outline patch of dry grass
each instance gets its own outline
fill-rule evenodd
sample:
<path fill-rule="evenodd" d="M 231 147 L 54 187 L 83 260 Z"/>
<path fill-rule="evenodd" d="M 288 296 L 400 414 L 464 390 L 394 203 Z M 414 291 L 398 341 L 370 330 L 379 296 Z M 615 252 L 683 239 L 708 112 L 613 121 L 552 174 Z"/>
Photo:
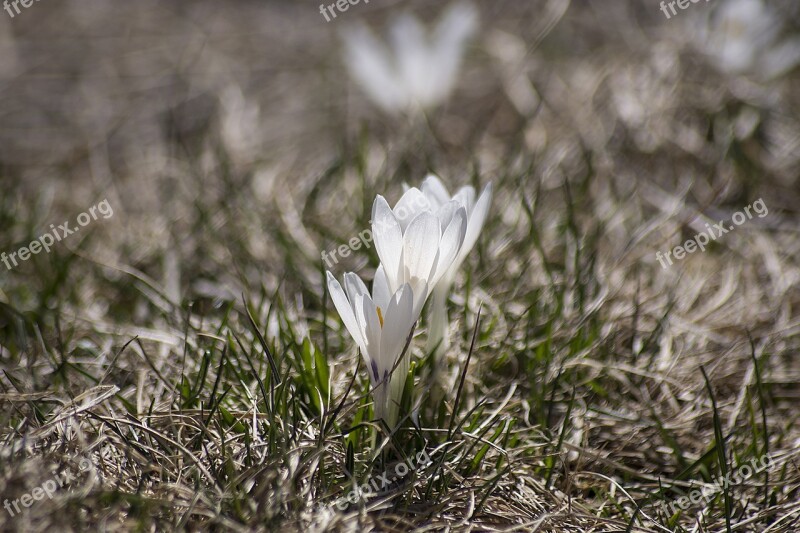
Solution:
<path fill-rule="evenodd" d="M 13 250 L 107 196 L 116 214 L 10 272 L 0 268 L 0 496 L 13 502 L 55 476 L 71 471 L 76 480 L 20 513 L 0 512 L 2 530 L 268 530 L 725 531 L 795 532 L 800 511 L 797 458 L 800 366 L 798 195 L 800 121 L 797 72 L 768 83 L 718 73 L 689 45 L 684 20 L 667 20 L 645 2 L 479 2 L 484 29 L 469 53 L 459 88 L 447 107 L 416 123 L 382 117 L 343 75 L 335 33 L 348 21 L 326 24 L 314 6 L 284 3 L 142 2 L 121 5 L 86 1 L 37 4 L 18 19 L 0 21 L 3 64 L 0 141 L 0 250 Z M 325 295 L 319 254 L 366 229 L 373 195 L 399 199 L 403 182 L 417 183 L 432 169 L 451 185 L 494 181 L 495 195 L 488 225 L 461 274 L 451 305 L 453 339 L 448 355 L 450 383 L 464 382 L 457 406 L 455 391 L 435 413 L 419 380 L 423 427 L 405 426 L 373 452 L 366 412 L 368 382 L 352 343 Z M 770 211 L 666 270 L 654 254 L 682 243 L 707 221 L 725 219 L 760 197 Z M 662 507 L 766 452 L 780 465 L 671 517 Z M 424 448 L 433 460 L 366 501 L 339 509 L 339 498 Z M 334 266 L 370 277 L 378 257 L 369 249 Z M 394 1 L 346 13 L 379 24 L 403 6 Z M 788 23 L 797 26 L 798 7 L 777 2 Z M 433 16 L 438 6 L 410 2 L 416 12 Z M 423 373 L 428 362 L 417 341 L 412 349 Z M 700 4 L 681 18 L 702 17 Z"/>

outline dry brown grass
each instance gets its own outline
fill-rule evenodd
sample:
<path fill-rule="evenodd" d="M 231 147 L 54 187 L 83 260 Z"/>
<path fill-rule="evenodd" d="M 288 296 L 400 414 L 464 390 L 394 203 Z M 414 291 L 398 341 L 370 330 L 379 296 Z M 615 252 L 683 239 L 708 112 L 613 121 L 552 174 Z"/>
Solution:
<path fill-rule="evenodd" d="M 326 24 L 313 3 L 105 2 L 36 3 L 16 19 L 0 18 L 0 180 L 0 250 L 12 251 L 106 197 L 116 214 L 9 272 L 0 266 L 0 496 L 13 502 L 63 471 L 76 474 L 75 481 L 17 515 L 0 510 L 0 529 L 9 531 L 171 529 L 326 531 L 725 531 L 727 514 L 735 531 L 791 532 L 798 529 L 800 360 L 798 199 L 800 78 L 797 71 L 770 83 L 720 74 L 688 43 L 686 23 L 712 7 L 699 4 L 670 22 L 645 2 L 481 1 L 482 33 L 471 47 L 459 87 L 448 106 L 421 122 L 394 120 L 379 114 L 343 74 L 336 35 L 348 20 Z M 404 431 L 376 460 L 362 430 L 347 436 L 367 387 L 352 343 L 323 293 L 319 254 L 365 229 L 375 193 L 397 200 L 403 182 L 418 183 L 429 169 L 451 184 L 495 182 L 492 216 L 451 301 L 454 337 L 448 359 L 453 384 L 463 373 L 474 329 L 479 326 L 459 406 L 451 394 L 442 424 Z M 670 502 L 767 450 L 781 465 L 730 489 L 728 511 L 722 494 L 671 519 L 657 505 Z M 351 490 L 350 475 L 362 481 L 391 467 L 380 463 L 420 449 L 424 441 L 434 462 L 377 497 L 341 512 L 333 503 Z M 770 215 L 749 221 L 702 252 L 662 270 L 655 256 L 760 198 Z M 306 338 L 330 369 L 331 395 L 321 408 L 303 356 Z M 345 14 L 378 25 L 407 3 L 373 2 Z M 243 295 L 283 376 L 278 385 L 245 311 Z M 369 276 L 377 258 L 369 250 L 335 266 Z M 798 27 L 798 6 L 777 2 L 790 27 Z M 413 9 L 431 19 L 440 7 L 411 1 Z M 449 412 L 461 424 L 448 436 Z M 715 430 L 725 436 L 722 456 Z"/>

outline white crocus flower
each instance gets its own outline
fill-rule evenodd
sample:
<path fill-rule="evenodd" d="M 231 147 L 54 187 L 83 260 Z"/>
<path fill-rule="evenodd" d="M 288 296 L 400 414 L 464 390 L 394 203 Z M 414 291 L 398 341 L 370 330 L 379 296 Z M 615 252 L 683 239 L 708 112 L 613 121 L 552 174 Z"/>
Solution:
<path fill-rule="evenodd" d="M 476 200 L 476 190 L 470 186 L 462 187 L 456 194 L 451 197 L 439 178 L 431 173 L 423 182 L 421 190 L 432 209 L 441 209 L 454 203 L 466 212 L 467 222 L 464 241 L 456 258 L 444 274 L 441 280 L 434 290 L 433 301 L 428 336 L 428 351 L 436 350 L 436 359 L 446 349 L 448 340 L 446 330 L 448 323 L 446 305 L 456 275 L 460 267 L 476 243 L 486 220 L 492 197 L 492 183 L 488 184 Z"/>
<path fill-rule="evenodd" d="M 413 187 L 405 193 L 393 210 L 382 196 L 378 195 L 374 201 L 372 213 L 372 230 L 375 247 L 386 275 L 389 291 L 396 291 L 402 284 L 408 284 L 414 293 L 414 313 L 419 314 L 430 291 L 448 271 L 458 256 L 464 242 L 467 228 L 467 210 L 454 201 L 444 203 L 434 209 L 420 190 Z"/>
<path fill-rule="evenodd" d="M 404 385 L 410 362 L 406 347 L 414 325 L 419 315 L 414 313 L 415 296 L 407 283 L 391 293 L 384 270 L 379 266 L 374 278 L 371 296 L 362 280 L 352 272 L 344 275 L 345 290 L 331 273 L 327 271 L 327 282 L 333 302 L 344 324 L 359 347 L 367 367 L 372 387 L 375 417 L 384 420 L 391 429 L 396 424 Z"/>
<path fill-rule="evenodd" d="M 700 29 L 700 43 L 705 52 L 714 60 L 720 70 L 733 74 L 756 74 L 765 78 L 772 78 L 780 75 L 797 65 L 800 60 L 800 40 L 796 39 L 779 40 L 783 24 L 777 13 L 762 0 L 730 0 L 720 5 L 710 18 L 707 25 Z"/>
<path fill-rule="evenodd" d="M 401 15 L 390 24 L 390 48 L 386 47 L 371 31 L 362 25 L 350 29 L 344 36 L 346 51 L 346 63 L 352 77 L 359 83 L 370 98 L 386 112 L 393 113 L 407 111 L 428 110 L 443 102 L 451 93 L 457 78 L 467 42 L 477 28 L 478 20 L 477 10 L 470 4 L 454 3 L 446 12 L 430 36 L 417 18 L 409 14 Z"/>

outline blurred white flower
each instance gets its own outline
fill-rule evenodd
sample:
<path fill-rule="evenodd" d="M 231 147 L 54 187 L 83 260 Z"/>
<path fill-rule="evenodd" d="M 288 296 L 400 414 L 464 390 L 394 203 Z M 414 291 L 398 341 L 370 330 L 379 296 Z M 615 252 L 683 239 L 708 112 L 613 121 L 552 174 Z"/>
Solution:
<path fill-rule="evenodd" d="M 344 37 L 346 55 L 345 60 L 351 75 L 374 102 L 386 112 L 392 113 L 428 110 L 443 102 L 451 93 L 456 81 L 468 39 L 473 35 L 478 25 L 478 12 L 471 4 L 458 2 L 451 5 L 430 35 L 418 19 L 409 14 L 403 14 L 391 22 L 389 35 L 390 47 L 385 46 L 369 29 L 362 25 L 353 27 Z"/>
<path fill-rule="evenodd" d="M 372 213 L 372 230 L 375 247 L 386 274 L 389 291 L 396 291 L 403 284 L 409 284 L 414 294 L 414 314 L 419 314 L 429 293 L 457 260 L 466 235 L 467 225 L 467 213 L 465 208 L 454 200 L 435 207 L 430 204 L 424 194 L 419 189 L 413 188 L 406 191 L 393 210 L 382 196 L 378 195 L 374 201 Z"/>
<path fill-rule="evenodd" d="M 721 71 L 733 74 L 755 74 L 765 78 L 773 78 L 786 72 L 800 63 L 800 39 L 792 38 L 781 41 L 780 35 L 784 25 L 778 14 L 762 0 L 728 0 L 712 13 L 707 24 L 700 29 L 700 43 L 706 54 L 710 56 Z"/>
<path fill-rule="evenodd" d="M 262 142 L 261 119 L 260 106 L 255 102 L 246 98 L 239 86 L 231 85 L 223 90 L 220 96 L 221 105 L 220 130 L 222 142 L 227 150 L 237 159 L 248 160 L 254 156 Z"/>
<path fill-rule="evenodd" d="M 344 274 L 346 292 L 332 274 L 327 271 L 327 282 L 333 302 L 344 324 L 359 347 L 367 367 L 372 388 L 375 418 L 384 420 L 391 429 L 396 424 L 405 381 L 410 365 L 410 357 L 407 346 L 414 324 L 419 316 L 414 314 L 414 295 L 408 284 L 404 284 L 392 294 L 389 289 L 383 268 L 379 267 L 376 272 L 371 296 L 362 280 L 354 273 Z"/>

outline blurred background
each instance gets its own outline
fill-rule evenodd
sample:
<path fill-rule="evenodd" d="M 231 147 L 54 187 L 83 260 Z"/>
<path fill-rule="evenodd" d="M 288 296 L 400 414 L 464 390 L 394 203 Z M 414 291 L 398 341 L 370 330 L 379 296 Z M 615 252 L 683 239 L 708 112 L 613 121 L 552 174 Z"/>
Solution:
<path fill-rule="evenodd" d="M 364 161 L 366 180 L 395 184 L 418 181 L 426 170 L 442 170 L 456 186 L 472 168 L 491 178 L 515 164 L 530 167 L 545 189 L 556 187 L 588 159 L 627 188 L 658 186 L 676 194 L 690 181 L 699 206 L 716 206 L 769 192 L 771 209 L 793 207 L 797 175 L 799 159 L 798 78 L 790 69 L 771 80 L 759 76 L 760 50 L 779 47 L 796 28 L 800 8 L 793 2 L 770 2 L 771 18 L 755 37 L 713 16 L 726 2 L 694 4 L 667 19 L 656 2 L 514 1 L 478 2 L 480 29 L 468 43 L 467 56 L 452 97 L 427 116 L 424 128 L 407 117 L 384 114 L 348 76 L 342 38 L 358 23 L 367 22 L 379 35 L 397 14 L 408 11 L 433 24 L 446 3 L 377 1 L 357 4 L 328 23 L 313 2 L 141 2 L 125 5 L 94 1 L 37 3 L 13 17 L 0 17 L 0 176 L 3 186 L 3 250 L 24 242 L 30 235 L 107 197 L 116 210 L 114 220 L 93 227 L 98 254 L 109 261 L 129 263 L 159 279 L 165 251 L 174 250 L 191 272 L 211 274 L 220 265 L 253 270 L 249 276 L 280 276 L 287 260 L 275 235 L 283 231 L 305 255 L 314 256 L 324 243 L 348 236 L 365 225 L 370 194 L 352 196 L 359 181 L 331 175 L 357 155 Z M 208 232 L 237 235 L 235 252 L 203 248 Z M 731 68 L 723 49 L 734 47 L 734 57 L 749 56 L 756 54 Z M 15 273 L 0 272 L 6 284 L 32 270 L 29 264 Z M 192 288 L 193 279 L 180 279 L 181 295 Z M 780 36 L 765 44 L 763 35 L 775 27 Z"/>

